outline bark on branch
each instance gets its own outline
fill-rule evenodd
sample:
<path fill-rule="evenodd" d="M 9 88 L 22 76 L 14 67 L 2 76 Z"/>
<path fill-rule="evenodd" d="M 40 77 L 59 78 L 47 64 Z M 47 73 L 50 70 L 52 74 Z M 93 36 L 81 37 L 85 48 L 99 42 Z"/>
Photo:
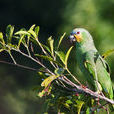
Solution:
<path fill-rule="evenodd" d="M 110 99 L 95 92 L 94 92 L 91 90 L 87 88 L 85 88 L 81 86 L 79 86 L 71 81 L 65 76 L 60 76 L 62 77 L 58 77 L 58 79 L 71 86 L 72 87 L 73 87 L 72 91 L 79 93 L 85 93 L 95 98 L 98 98 L 107 102 L 111 104 L 114 104 L 114 101 Z"/>

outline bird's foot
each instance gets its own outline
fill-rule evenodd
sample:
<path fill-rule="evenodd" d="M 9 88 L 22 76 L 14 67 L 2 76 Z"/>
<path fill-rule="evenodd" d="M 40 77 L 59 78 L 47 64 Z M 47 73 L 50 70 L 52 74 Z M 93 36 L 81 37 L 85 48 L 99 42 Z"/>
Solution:
<path fill-rule="evenodd" d="M 85 88 L 86 90 L 87 86 L 83 85 L 81 85 L 84 90 Z"/>

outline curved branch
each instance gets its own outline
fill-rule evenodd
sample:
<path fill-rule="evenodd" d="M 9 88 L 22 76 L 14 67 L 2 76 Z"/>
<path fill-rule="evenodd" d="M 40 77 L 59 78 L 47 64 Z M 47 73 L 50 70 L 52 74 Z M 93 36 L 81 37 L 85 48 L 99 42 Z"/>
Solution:
<path fill-rule="evenodd" d="M 58 79 L 73 87 L 75 89 L 72 89 L 72 91 L 77 92 L 83 94 L 81 93 L 85 93 L 95 98 L 100 98 L 98 99 L 104 100 L 109 103 L 112 104 L 114 104 L 114 101 L 110 99 L 95 92 L 94 92 L 91 90 L 87 88 L 85 88 L 81 86 L 79 86 L 75 84 L 67 78 L 64 76 L 60 76 L 62 77 L 58 77 Z"/>

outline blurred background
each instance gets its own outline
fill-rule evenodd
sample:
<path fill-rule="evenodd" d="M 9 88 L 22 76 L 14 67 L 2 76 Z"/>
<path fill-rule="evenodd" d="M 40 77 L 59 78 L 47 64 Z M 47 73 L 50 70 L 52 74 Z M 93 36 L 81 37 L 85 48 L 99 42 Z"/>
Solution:
<path fill-rule="evenodd" d="M 15 31 L 20 29 L 21 28 L 28 28 L 32 25 L 35 24 L 40 26 L 40 29 L 39 38 L 41 42 L 45 42 L 45 41 L 48 37 L 52 35 L 54 39 L 55 39 L 59 38 L 65 31 L 67 33 L 66 38 L 72 30 L 73 28 L 77 27 L 81 27 L 85 28 L 90 31 L 94 39 L 95 44 L 100 53 L 102 54 L 107 50 L 114 48 L 114 0 L 58 0 L 21 0 L 17 1 L 13 0 L 0 0 L 0 32 L 1 30 L 4 34 L 5 32 L 6 26 L 9 24 L 15 25 Z M 36 97 L 37 93 L 32 89 L 35 87 L 39 84 L 39 79 L 38 75 L 34 72 L 20 68 L 15 67 L 10 65 L 7 65 L 0 63 L 0 114 L 41 114 L 42 104 L 44 102 L 45 98 L 44 99 L 40 99 Z M 111 69 L 111 76 L 113 83 L 114 81 L 114 55 L 110 55 L 107 59 Z M 11 60 L 7 53 L 0 53 L 0 60 L 5 60 L 10 62 Z M 30 62 L 27 60 L 25 60 L 21 55 L 18 60 L 20 60 L 22 64 L 35 66 L 35 64 Z M 76 72 L 76 68 L 72 65 L 68 67 L 73 68 L 72 72 Z M 65 43 L 64 44 L 66 48 L 68 47 L 67 43 Z M 73 62 L 69 60 L 71 64 Z M 73 56 L 70 57 L 73 58 Z"/>

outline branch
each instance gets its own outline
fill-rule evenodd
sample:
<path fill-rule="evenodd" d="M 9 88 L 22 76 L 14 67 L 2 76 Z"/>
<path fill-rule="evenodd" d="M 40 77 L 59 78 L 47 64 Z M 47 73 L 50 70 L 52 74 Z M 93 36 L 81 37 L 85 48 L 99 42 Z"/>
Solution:
<path fill-rule="evenodd" d="M 94 92 L 91 90 L 87 88 L 85 88 L 81 86 L 79 86 L 70 81 L 69 79 L 64 76 L 60 76 L 62 77 L 58 77 L 58 79 L 73 87 L 74 89 L 71 90 L 82 94 L 83 93 L 85 93 L 93 97 L 98 98 L 102 100 L 104 100 L 109 103 L 112 104 L 114 104 L 114 101 L 110 99 L 95 92 Z"/>
<path fill-rule="evenodd" d="M 38 37 L 36 37 L 36 40 L 42 50 L 42 51 L 46 56 L 50 56 L 49 55 L 45 50 L 41 44 L 38 39 Z M 53 62 L 50 61 L 51 64 L 55 69 L 56 67 Z M 54 57 L 53 56 L 53 58 L 54 58 Z"/>
<path fill-rule="evenodd" d="M 18 52 L 24 56 L 27 57 L 41 66 L 46 69 L 47 72 L 53 75 L 55 74 L 51 71 L 43 64 L 38 60 L 37 60 L 30 56 L 26 54 L 19 50 L 15 50 Z M 12 49 L 14 50 L 16 49 Z"/>
<path fill-rule="evenodd" d="M 15 66 L 29 70 L 34 71 L 40 71 L 37 69 L 26 66 L 21 65 L 16 63 L 16 64 L 4 61 L 0 61 L 0 63 L 7 64 Z"/>

